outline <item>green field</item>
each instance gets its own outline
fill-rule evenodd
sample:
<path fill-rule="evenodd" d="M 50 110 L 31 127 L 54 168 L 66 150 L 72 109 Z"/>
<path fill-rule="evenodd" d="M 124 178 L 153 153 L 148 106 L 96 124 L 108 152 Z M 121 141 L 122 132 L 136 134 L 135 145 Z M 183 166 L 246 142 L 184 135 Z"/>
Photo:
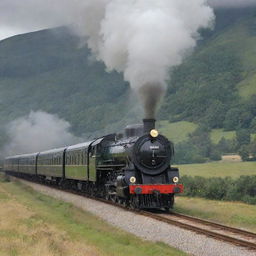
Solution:
<path fill-rule="evenodd" d="M 72 255 L 81 256 L 124 256 L 128 255 L 151 256 L 170 256 L 187 255 L 160 242 L 154 243 L 142 240 L 128 233 L 116 228 L 87 212 L 81 210 L 68 203 L 63 202 L 41 194 L 26 186 L 16 182 L 6 182 L 0 175 L 0 219 L 5 221 L 0 221 L 0 256 L 32 256 L 36 255 L 59 256 L 68 256 Z"/>
<path fill-rule="evenodd" d="M 166 120 L 159 122 L 157 129 L 159 129 L 160 133 L 164 135 L 169 139 L 175 143 L 178 143 L 187 140 L 189 134 L 194 132 L 198 126 L 197 124 L 190 122 L 184 121 L 172 123 Z M 225 131 L 222 129 L 213 129 L 210 134 L 211 139 L 213 143 L 217 144 L 221 139 L 223 137 L 226 139 L 233 139 L 235 136 L 235 131 Z M 252 138 L 253 140 L 253 136 L 252 134 Z"/>
<path fill-rule="evenodd" d="M 238 86 L 239 90 L 239 94 L 245 99 L 249 98 L 251 95 L 256 94 L 256 74 L 251 74 L 253 75 L 249 75 L 247 79 L 243 80 Z"/>
<path fill-rule="evenodd" d="M 195 216 L 201 218 L 208 219 L 220 223 L 240 228 L 244 228 L 256 232 L 256 206 L 238 202 L 232 202 L 209 200 L 199 198 L 177 197 L 175 207 L 175 211 L 185 214 Z"/>
<path fill-rule="evenodd" d="M 211 141 L 216 144 L 220 141 L 222 137 L 226 139 L 231 139 L 235 138 L 236 134 L 235 135 L 235 131 L 225 131 L 222 129 L 213 129 L 210 134 Z"/>
<path fill-rule="evenodd" d="M 157 128 L 159 129 L 160 133 L 166 136 L 167 138 L 175 143 L 180 143 L 178 142 L 185 141 L 188 137 L 189 133 L 190 133 L 194 132 L 197 127 L 197 125 L 191 122 L 184 121 L 172 123 L 166 120 L 164 121 L 160 121 Z"/>
<path fill-rule="evenodd" d="M 201 164 L 193 164 L 179 165 L 180 173 L 181 176 L 186 175 L 192 176 L 213 177 L 225 177 L 229 176 L 233 178 L 236 178 L 242 175 L 256 175 L 256 162 L 223 162 L 219 161 L 221 162 L 213 162 Z"/>

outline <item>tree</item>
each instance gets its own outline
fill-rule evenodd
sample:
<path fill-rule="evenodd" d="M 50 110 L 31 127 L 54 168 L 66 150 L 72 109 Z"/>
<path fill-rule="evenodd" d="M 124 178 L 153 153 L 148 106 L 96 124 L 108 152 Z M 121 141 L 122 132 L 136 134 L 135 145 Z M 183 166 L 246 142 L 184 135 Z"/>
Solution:
<path fill-rule="evenodd" d="M 255 116 L 253 120 L 252 120 L 250 125 L 251 133 L 256 133 L 256 118 Z"/>
<path fill-rule="evenodd" d="M 250 153 L 252 157 L 252 160 L 256 161 L 256 136 L 249 146 Z"/>
<path fill-rule="evenodd" d="M 250 154 L 249 150 L 248 145 L 242 145 L 239 150 L 238 152 L 241 157 L 243 161 L 248 161 L 249 159 Z"/>
<path fill-rule="evenodd" d="M 230 109 L 227 113 L 225 117 L 225 120 L 223 124 L 224 128 L 224 129 L 228 131 L 233 130 L 237 128 L 239 124 L 239 117 L 241 113 L 241 110 L 238 108 L 234 108 Z"/>
<path fill-rule="evenodd" d="M 209 129 L 207 126 L 201 125 L 193 132 L 194 133 L 189 134 L 189 142 L 193 145 L 198 149 L 200 155 L 208 158 L 210 155 L 211 150 L 212 146 L 212 143 L 210 138 Z"/>
<path fill-rule="evenodd" d="M 249 136 L 251 136 L 249 130 L 245 129 L 240 129 L 236 131 L 236 137 L 238 145 L 238 147 L 241 147 L 242 145 L 246 145 L 250 144 L 251 137 Z"/>
<path fill-rule="evenodd" d="M 205 119 L 204 119 L 208 126 L 214 129 L 215 128 L 219 128 L 223 127 L 223 122 L 225 119 L 226 108 L 224 104 L 218 100 L 214 100 L 208 108 L 205 114 L 206 115 Z"/>
<path fill-rule="evenodd" d="M 182 143 L 178 143 L 175 148 L 175 163 L 178 164 L 197 163 L 201 163 L 206 162 L 207 159 L 202 156 L 198 150 L 198 149 L 196 146 L 189 142 L 180 142 Z"/>

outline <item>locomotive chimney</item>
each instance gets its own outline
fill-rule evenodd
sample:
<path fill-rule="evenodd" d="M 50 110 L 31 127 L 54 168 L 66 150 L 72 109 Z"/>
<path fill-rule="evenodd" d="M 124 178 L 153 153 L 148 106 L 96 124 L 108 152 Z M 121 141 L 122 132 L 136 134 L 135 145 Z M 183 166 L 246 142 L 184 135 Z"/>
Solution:
<path fill-rule="evenodd" d="M 151 133 L 149 132 L 153 129 L 155 129 L 155 124 L 156 120 L 154 119 L 143 119 L 144 129 L 144 133 L 146 134 Z"/>

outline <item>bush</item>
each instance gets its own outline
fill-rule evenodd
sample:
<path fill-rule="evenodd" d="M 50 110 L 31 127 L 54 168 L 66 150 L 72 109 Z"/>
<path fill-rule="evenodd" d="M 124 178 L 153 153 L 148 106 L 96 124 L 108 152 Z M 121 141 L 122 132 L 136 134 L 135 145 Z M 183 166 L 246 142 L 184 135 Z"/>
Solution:
<path fill-rule="evenodd" d="M 229 177 L 223 178 L 211 178 L 184 176 L 181 178 L 181 182 L 184 184 L 185 190 L 183 195 L 193 197 L 201 197 L 209 199 L 218 200 L 240 201 L 251 204 L 256 204 L 256 175 L 254 176 L 241 176 L 239 179 L 235 180 Z"/>

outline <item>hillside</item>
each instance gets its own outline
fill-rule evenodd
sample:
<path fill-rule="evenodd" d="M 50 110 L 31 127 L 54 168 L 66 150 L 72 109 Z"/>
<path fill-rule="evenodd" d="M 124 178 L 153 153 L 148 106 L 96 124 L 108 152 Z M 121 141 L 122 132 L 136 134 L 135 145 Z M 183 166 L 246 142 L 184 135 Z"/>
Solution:
<path fill-rule="evenodd" d="M 256 10 L 242 11 L 242 15 L 233 20 L 232 24 L 226 25 L 222 30 L 218 24 L 221 20 L 217 14 L 217 30 L 209 33 L 204 41 L 201 42 L 194 54 L 181 65 L 174 70 L 165 100 L 159 115 L 163 119 L 168 119 L 172 121 L 186 120 L 195 122 L 204 123 L 211 128 L 224 128 L 227 130 L 232 130 L 239 127 L 244 128 L 256 127 L 256 101 L 254 96 L 256 95 L 256 86 L 255 82 L 256 72 L 256 17 L 255 19 Z"/>
<path fill-rule="evenodd" d="M 121 75 L 116 73 L 107 73 L 103 64 L 93 60 L 88 49 L 84 47 L 79 47 L 80 44 L 79 39 L 73 36 L 65 29 L 48 30 L 17 36 L 0 42 L 0 113 L 0 122 L 3 124 L 20 116 L 27 114 L 32 110 L 41 110 L 55 114 L 71 123 L 73 127 L 73 132 L 79 135 L 102 129 L 109 124 L 121 123 L 123 126 L 129 119 L 129 115 L 133 117 L 132 109 L 129 100 L 130 90 L 127 84 L 123 80 Z"/>
<path fill-rule="evenodd" d="M 98 134 L 117 131 L 129 123 L 139 121 L 142 117 L 142 112 L 130 90 L 129 85 L 123 81 L 122 75 L 114 72 L 107 73 L 103 64 L 94 60 L 87 48 L 82 46 L 78 38 L 72 35 L 64 28 L 51 29 L 13 37 L 0 42 L 0 144 L 4 137 L 4 127 L 9 121 L 21 116 L 26 115 L 32 110 L 41 110 L 57 115 L 71 123 L 73 134 L 86 136 L 98 130 Z M 212 129 L 216 129 L 212 139 L 217 141 L 223 130 L 230 131 L 240 127 L 249 128 L 256 131 L 256 97 L 256 84 L 256 9 L 226 9 L 216 11 L 216 25 L 214 30 L 202 31 L 203 37 L 193 55 L 186 59 L 182 65 L 174 69 L 168 85 L 168 90 L 158 114 L 158 119 L 174 122 L 189 121 L 190 125 L 181 130 L 180 123 L 171 129 L 167 121 L 160 123 L 161 129 L 177 138 L 177 142 L 185 140 L 187 133 L 192 132 L 202 122 Z M 184 135 L 180 134 L 184 129 Z"/>

